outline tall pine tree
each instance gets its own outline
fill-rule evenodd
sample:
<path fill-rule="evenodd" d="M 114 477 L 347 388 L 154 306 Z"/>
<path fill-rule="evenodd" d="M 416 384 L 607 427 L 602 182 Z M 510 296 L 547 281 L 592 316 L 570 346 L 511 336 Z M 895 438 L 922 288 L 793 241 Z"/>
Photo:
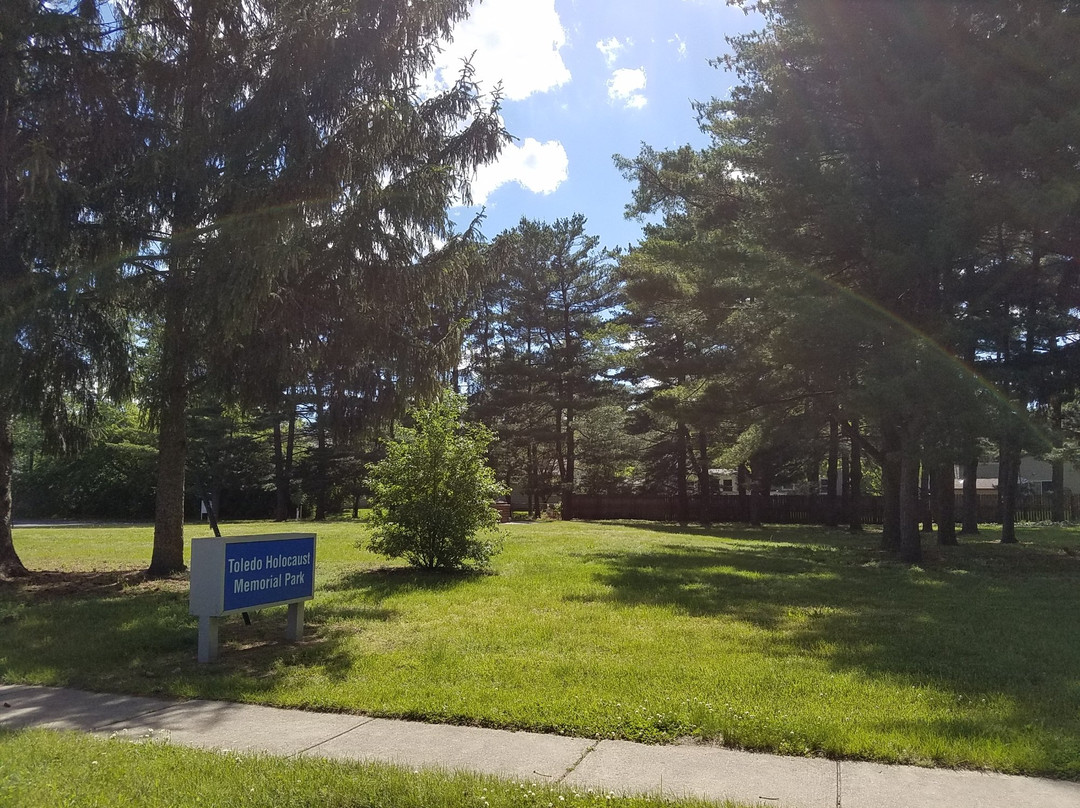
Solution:
<path fill-rule="evenodd" d="M 124 284 L 117 267 L 131 220 L 114 216 L 122 204 L 113 184 L 115 166 L 127 161 L 133 141 L 125 95 L 128 89 L 123 63 L 110 51 L 107 35 L 93 3 L 47 3 L 36 0 L 5 1 L 0 23 L 0 380 L 0 577 L 27 573 L 14 548 L 11 526 L 11 481 L 14 463 L 12 424 L 14 416 L 24 414 L 41 422 L 46 440 L 55 448 L 70 448 L 93 414 L 100 395 L 121 395 L 127 383 L 127 323 L 118 306 Z"/>
<path fill-rule="evenodd" d="M 422 98 L 416 86 L 430 68 L 439 43 L 468 11 L 468 0 L 359 0 L 294 3 L 266 0 L 240 4 L 225 0 L 132 0 L 118 5 L 125 34 L 121 48 L 141 60 L 142 109 L 151 131 L 146 157 L 132 175 L 140 182 L 130 192 L 155 217 L 138 267 L 157 280 L 151 302 L 160 326 L 160 358 L 151 399 L 159 429 L 158 495 L 151 574 L 164 575 L 183 568 L 185 416 L 194 366 L 214 357 L 208 346 L 241 343 L 253 332 L 266 305 L 291 284 L 320 276 L 319 289 L 357 308 L 356 320 L 377 326 L 381 318 L 397 316 L 423 323 L 425 305 L 438 291 L 439 274 L 415 271 L 434 238 L 446 235 L 448 204 L 467 193 L 473 168 L 495 157 L 505 137 L 497 112 L 497 94 L 486 107 L 466 65 L 457 84 L 433 97 Z M 334 335 L 304 330 L 304 339 L 327 340 Z"/>

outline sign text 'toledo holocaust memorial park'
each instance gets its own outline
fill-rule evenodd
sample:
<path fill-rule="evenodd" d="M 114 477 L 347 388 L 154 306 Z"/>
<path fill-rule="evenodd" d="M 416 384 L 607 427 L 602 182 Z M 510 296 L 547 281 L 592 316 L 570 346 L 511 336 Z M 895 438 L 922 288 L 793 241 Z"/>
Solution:
<path fill-rule="evenodd" d="M 295 641 L 302 637 L 304 601 L 312 599 L 314 590 L 315 534 L 270 534 L 258 536 L 237 536 L 197 539 L 192 542 L 190 613 L 199 616 L 199 662 L 210 662 L 217 657 L 218 620 L 223 616 L 279 605 L 288 605 L 286 637 Z"/>

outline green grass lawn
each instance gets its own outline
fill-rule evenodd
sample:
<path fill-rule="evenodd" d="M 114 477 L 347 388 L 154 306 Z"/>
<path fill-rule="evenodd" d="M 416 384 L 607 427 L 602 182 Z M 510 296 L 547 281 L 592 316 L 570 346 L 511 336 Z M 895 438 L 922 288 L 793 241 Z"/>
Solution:
<path fill-rule="evenodd" d="M 542 523 L 508 525 L 505 548 L 488 575 L 440 576 L 392 566 L 354 546 L 365 528 L 353 522 L 319 525 L 290 523 L 284 530 L 312 529 L 320 533 L 316 599 L 309 605 L 307 639 L 296 646 L 283 643 L 284 609 L 256 613 L 249 628 L 238 617 L 224 621 L 220 663 L 202 667 L 195 662 L 196 627 L 187 610 L 186 581 L 145 582 L 124 573 L 145 566 L 150 556 L 150 528 L 16 529 L 16 543 L 25 562 L 34 569 L 66 570 L 0 589 L 0 680 L 185 697 L 202 697 L 657 742 L 688 736 L 750 749 L 992 769 L 1080 778 L 1080 529 L 1022 527 L 1020 546 L 1001 546 L 992 537 L 930 552 L 922 567 L 901 566 L 876 551 L 877 536 L 794 527 L 683 529 L 649 523 Z M 227 534 L 282 530 L 270 523 L 226 524 Z"/>
<path fill-rule="evenodd" d="M 181 748 L 159 743 L 139 744 L 72 734 L 38 730 L 23 732 L 0 732 L 0 805 L 24 808 L 112 808 L 119 805 L 146 808 L 200 805 L 209 808 L 347 808 L 390 806 L 397 808 L 541 808 L 557 805 L 566 808 L 705 808 L 701 801 L 670 802 L 651 797 L 622 797 L 601 793 L 508 782 L 492 777 L 434 771 L 419 771 L 377 763 L 348 763 L 306 758 L 286 760 L 264 756 L 223 754 Z"/>

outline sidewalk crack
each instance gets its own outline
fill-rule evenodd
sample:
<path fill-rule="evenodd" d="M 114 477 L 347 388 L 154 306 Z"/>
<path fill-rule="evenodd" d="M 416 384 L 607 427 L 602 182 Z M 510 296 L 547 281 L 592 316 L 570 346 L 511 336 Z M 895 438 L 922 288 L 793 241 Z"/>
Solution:
<path fill-rule="evenodd" d="M 345 735 L 371 722 L 375 719 L 369 716 L 368 718 L 332 736 L 325 738 L 310 746 L 286 756 L 290 758 L 297 757 Z"/>
<path fill-rule="evenodd" d="M 586 748 L 575 762 L 567 768 L 565 772 L 552 782 L 556 784 L 562 783 L 581 763 L 592 751 L 596 749 L 600 742 L 600 740 L 596 740 L 591 745 Z"/>
<path fill-rule="evenodd" d="M 842 804 L 842 782 L 841 761 L 837 759 L 836 764 L 836 808 L 841 808 Z"/>

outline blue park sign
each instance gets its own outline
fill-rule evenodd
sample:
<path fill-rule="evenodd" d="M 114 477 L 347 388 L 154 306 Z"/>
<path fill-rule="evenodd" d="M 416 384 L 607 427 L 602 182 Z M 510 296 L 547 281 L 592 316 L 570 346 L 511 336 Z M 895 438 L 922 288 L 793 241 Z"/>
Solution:
<path fill-rule="evenodd" d="M 232 542 L 225 545 L 225 565 L 223 613 L 241 611 L 270 605 L 311 598 L 313 594 L 315 536 L 266 541 Z"/>
<path fill-rule="evenodd" d="M 314 596 L 314 570 L 316 551 L 316 534 L 270 534 L 255 536 L 238 536 L 197 539 L 192 542 L 190 597 L 190 613 L 199 617 L 198 658 L 200 662 L 214 661 L 217 655 L 218 622 L 223 616 L 279 605 L 288 605 L 286 638 L 299 641 L 303 633 L 304 602 Z"/>

